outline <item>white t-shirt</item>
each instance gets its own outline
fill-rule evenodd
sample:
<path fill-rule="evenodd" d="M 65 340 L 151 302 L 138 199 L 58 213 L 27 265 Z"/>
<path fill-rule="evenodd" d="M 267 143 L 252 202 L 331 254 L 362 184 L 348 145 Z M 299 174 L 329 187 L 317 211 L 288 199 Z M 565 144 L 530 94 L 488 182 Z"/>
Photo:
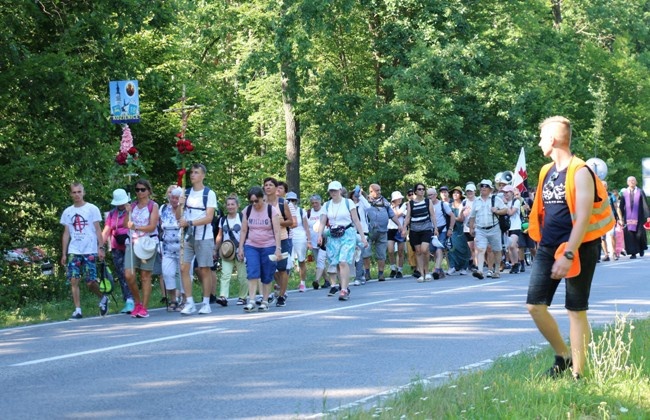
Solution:
<path fill-rule="evenodd" d="M 506 207 L 510 210 L 511 208 L 515 208 L 518 210 L 514 214 L 510 216 L 510 221 L 511 225 L 510 230 L 521 230 L 521 203 L 519 199 L 514 199 L 512 202 L 505 203 Z"/>
<path fill-rule="evenodd" d="M 398 218 L 403 226 L 407 212 L 407 208 L 408 208 L 406 203 L 402 203 L 399 207 L 393 207 L 393 210 L 397 216 L 398 212 L 402 215 L 398 216 Z M 388 224 L 388 229 L 391 230 L 398 229 L 398 225 L 391 219 L 389 219 Z"/>
<path fill-rule="evenodd" d="M 63 251 L 72 254 L 85 255 L 92 254 L 98 253 L 98 245 L 97 234 L 94 222 L 102 222 L 101 214 L 98 208 L 94 204 L 86 203 L 79 207 L 71 206 L 65 209 L 60 220 L 61 224 L 68 227 L 70 238 L 68 249 Z"/>
<path fill-rule="evenodd" d="M 297 227 L 291 229 L 292 237 L 295 240 L 302 241 L 306 241 L 307 237 L 306 232 L 304 228 L 304 221 L 307 220 L 307 212 L 301 208 L 296 209 Z"/>
<path fill-rule="evenodd" d="M 340 226 L 346 227 L 352 223 L 350 211 L 355 209 L 355 203 L 350 199 L 343 199 L 337 204 L 330 200 L 325 204 L 325 207 L 328 220 L 331 227 Z"/>
<path fill-rule="evenodd" d="M 314 225 L 320 220 L 320 215 L 325 214 L 325 210 L 323 206 L 321 206 L 320 210 L 317 211 L 312 208 L 309 212 L 308 222 L 310 230 L 312 246 L 315 248 L 319 245 L 317 243 L 318 239 L 318 232 L 314 229 Z"/>
<path fill-rule="evenodd" d="M 185 208 L 184 217 L 187 221 L 200 219 L 206 216 L 206 208 L 204 208 L 204 200 L 203 195 L 204 189 L 197 190 L 191 189 L 186 201 Z M 193 227 L 194 231 L 193 235 L 196 240 L 210 239 L 214 239 L 212 225 L 213 224 L 209 223 L 205 225 L 197 226 Z M 214 208 L 214 214 L 216 218 L 217 206 L 216 194 L 210 189 L 207 195 L 207 208 Z"/>

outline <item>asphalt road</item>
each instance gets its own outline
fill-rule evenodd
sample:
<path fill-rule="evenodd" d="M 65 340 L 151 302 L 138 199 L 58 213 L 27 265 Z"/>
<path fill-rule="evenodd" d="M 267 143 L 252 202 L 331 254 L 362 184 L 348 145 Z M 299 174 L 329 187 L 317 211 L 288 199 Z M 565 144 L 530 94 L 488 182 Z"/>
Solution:
<path fill-rule="evenodd" d="M 323 290 L 291 293 L 284 309 L 273 306 L 268 313 L 245 314 L 240 306 L 212 306 L 213 314 L 187 317 L 155 309 L 148 320 L 119 315 L 0 330 L 0 410 L 2 418 L 191 418 L 299 418 L 318 417 L 320 413 L 369 401 L 420 378 L 436 378 L 474 366 L 479 366 L 508 353 L 526 349 L 543 342 L 524 306 L 529 270 L 525 273 L 480 281 L 468 276 L 455 276 L 429 283 L 418 284 L 410 277 L 352 288 L 351 299 L 343 303 Z M 612 321 L 616 313 L 634 312 L 634 316 L 647 317 L 650 310 L 650 288 L 648 284 L 650 257 L 599 264 L 593 285 L 589 317 L 594 325 Z M 561 285 L 552 308 L 564 333 L 568 335 L 568 323 L 563 304 L 564 289 Z"/>

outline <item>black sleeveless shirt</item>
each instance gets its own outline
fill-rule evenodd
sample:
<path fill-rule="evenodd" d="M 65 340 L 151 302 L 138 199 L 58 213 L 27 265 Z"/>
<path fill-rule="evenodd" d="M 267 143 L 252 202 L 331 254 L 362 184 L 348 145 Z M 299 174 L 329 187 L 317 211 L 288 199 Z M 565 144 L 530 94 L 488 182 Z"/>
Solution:
<path fill-rule="evenodd" d="M 545 212 L 542 229 L 542 238 L 540 242 L 540 246 L 555 247 L 568 240 L 572 229 L 572 222 L 570 213 L 566 198 L 566 182 L 567 170 L 566 167 L 563 171 L 549 170 L 545 178 L 542 190 L 542 200 Z"/>

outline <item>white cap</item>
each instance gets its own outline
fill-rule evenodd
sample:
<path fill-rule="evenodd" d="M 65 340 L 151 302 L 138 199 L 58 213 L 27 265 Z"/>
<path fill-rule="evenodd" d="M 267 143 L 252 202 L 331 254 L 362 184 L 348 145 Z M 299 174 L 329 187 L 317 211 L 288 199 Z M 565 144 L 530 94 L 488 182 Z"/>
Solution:
<path fill-rule="evenodd" d="M 329 183 L 328 187 L 328 191 L 331 190 L 341 190 L 342 188 L 342 184 L 338 181 L 333 181 Z"/>
<path fill-rule="evenodd" d="M 479 184 L 480 185 L 488 185 L 490 189 L 493 189 L 493 185 L 491 180 L 487 179 L 483 179 Z"/>
<path fill-rule="evenodd" d="M 118 206 L 128 203 L 129 199 L 127 194 L 125 190 L 123 189 L 117 189 L 113 191 L 113 199 L 111 203 L 111 205 Z"/>
<path fill-rule="evenodd" d="M 285 198 L 288 200 L 292 200 L 293 199 L 297 200 L 298 198 L 297 194 L 294 192 L 292 191 L 287 193 Z"/>
<path fill-rule="evenodd" d="M 400 191 L 393 191 L 391 194 L 391 201 L 394 201 L 399 199 L 403 199 L 404 197 Z"/>
<path fill-rule="evenodd" d="M 470 183 L 467 184 L 465 188 L 466 191 L 471 191 L 475 192 L 476 190 L 476 186 L 475 184 L 470 182 Z"/>

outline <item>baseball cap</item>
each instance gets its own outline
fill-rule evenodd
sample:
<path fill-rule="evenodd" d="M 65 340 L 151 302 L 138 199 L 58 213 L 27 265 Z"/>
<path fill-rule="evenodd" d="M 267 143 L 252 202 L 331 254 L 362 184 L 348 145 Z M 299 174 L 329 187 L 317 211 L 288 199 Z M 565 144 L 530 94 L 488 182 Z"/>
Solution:
<path fill-rule="evenodd" d="M 328 191 L 331 190 L 341 190 L 342 188 L 342 184 L 338 181 L 333 181 L 329 183 L 328 187 Z"/>
<path fill-rule="evenodd" d="M 439 190 L 442 191 L 449 191 L 448 187 L 443 185 Z"/>
<path fill-rule="evenodd" d="M 298 200 L 298 197 L 296 193 L 292 191 L 291 191 L 287 193 L 285 198 L 288 200 Z"/>
<path fill-rule="evenodd" d="M 473 183 L 471 182 L 467 184 L 465 190 L 467 191 L 471 191 L 475 192 L 476 190 L 476 185 Z"/>
<path fill-rule="evenodd" d="M 479 184 L 479 186 L 483 185 L 487 185 L 490 189 L 493 189 L 493 185 L 491 180 L 487 179 L 483 179 Z"/>

